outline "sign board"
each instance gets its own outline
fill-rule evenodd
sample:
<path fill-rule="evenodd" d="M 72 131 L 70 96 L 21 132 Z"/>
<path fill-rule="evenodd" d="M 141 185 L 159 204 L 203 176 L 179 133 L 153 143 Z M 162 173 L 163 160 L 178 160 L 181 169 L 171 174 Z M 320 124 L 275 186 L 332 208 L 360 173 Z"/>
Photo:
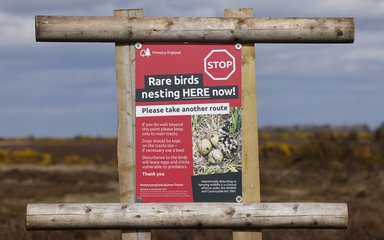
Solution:
<path fill-rule="evenodd" d="M 214 45 L 198 44 L 136 44 L 136 180 L 136 194 L 138 202 L 242 202 L 241 176 L 242 164 L 241 141 L 242 137 L 241 116 L 241 45 L 227 44 Z"/>

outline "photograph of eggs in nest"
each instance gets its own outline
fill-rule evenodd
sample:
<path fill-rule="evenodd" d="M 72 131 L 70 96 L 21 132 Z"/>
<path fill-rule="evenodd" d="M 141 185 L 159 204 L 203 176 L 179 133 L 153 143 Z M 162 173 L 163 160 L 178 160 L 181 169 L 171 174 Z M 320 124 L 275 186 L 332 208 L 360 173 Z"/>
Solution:
<path fill-rule="evenodd" d="M 202 175 L 235 172 L 241 171 L 242 161 L 241 144 L 242 146 L 242 119 L 241 108 L 237 107 L 232 107 L 229 114 L 215 115 L 196 115 L 192 116 L 193 145 L 194 175 Z"/>

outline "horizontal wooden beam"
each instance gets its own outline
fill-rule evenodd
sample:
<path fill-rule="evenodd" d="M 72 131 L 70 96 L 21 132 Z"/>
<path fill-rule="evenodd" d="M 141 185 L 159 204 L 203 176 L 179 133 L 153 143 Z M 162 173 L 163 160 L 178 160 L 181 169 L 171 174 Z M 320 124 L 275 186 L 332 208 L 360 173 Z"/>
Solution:
<path fill-rule="evenodd" d="M 212 228 L 245 229 L 286 228 L 346 228 L 348 221 L 348 212 L 346 204 L 338 203 L 259 203 L 249 204 L 227 203 L 134 203 L 130 204 L 107 203 L 103 204 L 27 204 L 26 224 L 27 230 L 68 229 L 148 229 L 181 228 Z"/>
<path fill-rule="evenodd" d="M 36 41 L 76 42 L 128 42 L 132 43 L 139 42 L 218 42 L 263 43 L 352 43 L 354 39 L 354 20 L 350 18 L 200 18 L 180 17 L 176 18 L 162 17 L 121 17 L 57 16 L 36 16 L 35 20 L 36 28 Z"/>

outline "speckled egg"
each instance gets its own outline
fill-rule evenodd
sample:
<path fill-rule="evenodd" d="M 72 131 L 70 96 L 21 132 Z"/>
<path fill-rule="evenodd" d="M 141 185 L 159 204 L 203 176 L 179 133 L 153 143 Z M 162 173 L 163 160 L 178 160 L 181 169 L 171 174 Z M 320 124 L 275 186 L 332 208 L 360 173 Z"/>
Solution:
<path fill-rule="evenodd" d="M 219 134 L 217 133 L 213 133 L 210 138 L 210 141 L 215 148 L 217 148 L 219 144 Z"/>
<path fill-rule="evenodd" d="M 212 146 L 211 142 L 207 139 L 204 139 L 200 141 L 198 145 L 198 150 L 201 155 L 205 156 L 211 151 L 212 147 Z"/>
<path fill-rule="evenodd" d="M 218 163 L 222 161 L 224 157 L 222 152 L 218 149 L 213 149 L 215 150 L 210 151 L 208 155 L 208 159 L 209 163 L 214 164 Z"/>

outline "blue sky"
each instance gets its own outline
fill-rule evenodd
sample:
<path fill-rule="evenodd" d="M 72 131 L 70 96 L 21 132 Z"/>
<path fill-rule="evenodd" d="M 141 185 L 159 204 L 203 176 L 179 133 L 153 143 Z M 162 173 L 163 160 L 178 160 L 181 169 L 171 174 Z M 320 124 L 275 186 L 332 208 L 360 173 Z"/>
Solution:
<path fill-rule="evenodd" d="M 259 125 L 329 124 L 338 125 L 367 124 L 373 128 L 384 122 L 384 76 L 384 0 L 318 0 L 308 1 L 302 0 L 282 1 L 272 0 L 236 1 L 222 0 L 204 1 L 200 0 L 192 1 L 168 0 L 159 1 L 141 0 L 122 1 L 88 0 L 79 1 L 71 0 L 0 0 L 0 137 L 15 136 L 72 136 L 80 134 L 85 135 L 112 136 L 116 135 L 117 123 L 114 47 L 113 43 L 36 43 L 34 33 L 34 15 L 112 16 L 114 9 L 127 8 L 144 8 L 146 16 L 190 16 L 221 17 L 225 8 L 253 7 L 257 17 L 354 17 L 356 22 L 356 35 L 354 44 L 329 45 L 281 44 L 256 44 L 257 90 Z"/>

